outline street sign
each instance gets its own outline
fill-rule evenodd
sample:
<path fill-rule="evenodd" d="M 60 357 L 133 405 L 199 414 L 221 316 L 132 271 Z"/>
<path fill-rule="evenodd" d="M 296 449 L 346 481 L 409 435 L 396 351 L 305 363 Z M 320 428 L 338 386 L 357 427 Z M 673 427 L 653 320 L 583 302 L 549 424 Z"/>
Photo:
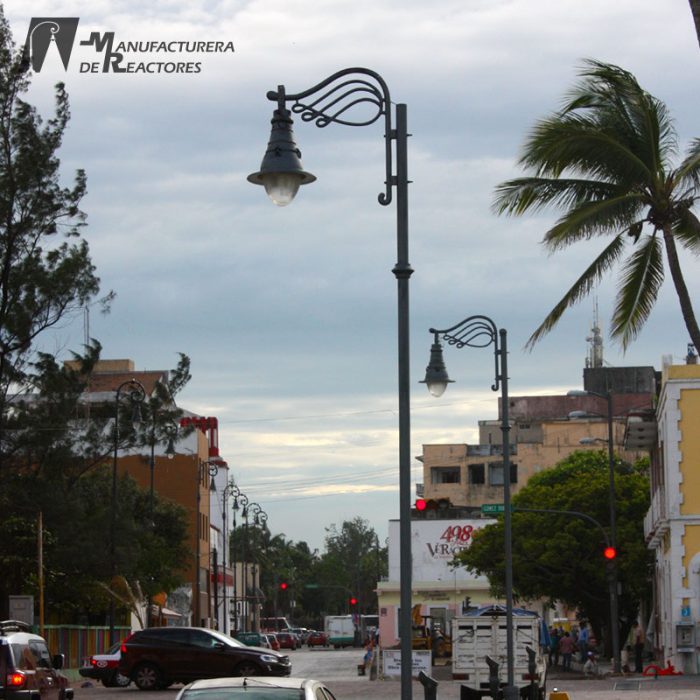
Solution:
<path fill-rule="evenodd" d="M 504 512 L 504 504 L 481 504 L 481 514 L 498 514 Z"/>

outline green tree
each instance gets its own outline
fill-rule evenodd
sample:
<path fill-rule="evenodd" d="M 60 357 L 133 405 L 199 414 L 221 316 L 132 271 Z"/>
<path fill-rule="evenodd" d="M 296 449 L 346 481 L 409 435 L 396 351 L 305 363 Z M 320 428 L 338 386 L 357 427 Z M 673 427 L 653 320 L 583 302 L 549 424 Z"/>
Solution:
<path fill-rule="evenodd" d="M 513 578 L 514 594 L 517 598 L 559 600 L 578 610 L 581 617 L 589 620 L 598 639 L 609 618 L 609 592 L 606 564 L 603 554 L 605 539 L 601 531 L 585 519 L 567 514 L 517 512 L 517 507 L 581 512 L 597 521 L 607 530 L 609 525 L 609 468 L 607 452 L 580 451 L 574 453 L 554 467 L 531 477 L 526 485 L 513 497 Z M 649 484 L 643 464 L 633 465 L 615 460 L 616 517 L 618 578 L 622 592 L 619 598 L 620 621 L 624 629 L 636 618 L 640 601 L 646 599 L 649 593 L 650 554 L 644 543 L 643 520 L 649 506 Z M 502 596 L 504 587 L 503 519 L 476 532 L 471 546 L 456 556 L 456 561 L 471 571 L 487 576 L 494 593 Z"/>
<path fill-rule="evenodd" d="M 57 155 L 70 115 L 68 99 L 63 83 L 56 86 L 54 115 L 45 124 L 35 109 L 20 97 L 28 90 L 29 78 L 20 53 L 15 50 L 9 26 L 0 8 L 0 164 L 0 476 L 3 468 L 5 421 L 11 408 L 8 404 L 9 397 L 25 389 L 27 364 L 32 360 L 37 338 L 48 329 L 54 327 L 98 295 L 99 285 L 86 241 L 79 235 L 85 218 L 78 206 L 86 190 L 86 176 L 82 170 L 77 171 L 72 188 L 60 184 L 60 162 Z M 111 294 L 101 300 L 108 305 Z"/>
<path fill-rule="evenodd" d="M 532 174 L 505 182 L 496 187 L 495 212 L 517 215 L 549 206 L 563 210 L 563 214 L 545 234 L 543 243 L 551 253 L 596 236 L 613 236 L 598 256 L 588 266 L 527 341 L 530 348 L 557 324 L 564 311 L 590 293 L 596 284 L 632 247 L 622 266 L 610 333 L 625 349 L 642 328 L 650 314 L 664 278 L 663 249 L 691 342 L 700 346 L 700 332 L 679 261 L 677 243 L 696 254 L 700 251 L 700 223 L 691 209 L 700 194 L 700 139 L 694 139 L 680 165 L 672 166 L 679 143 L 665 104 L 642 89 L 632 74 L 616 66 L 592 60 L 584 62 L 580 80 L 559 112 L 537 123 L 526 142 L 519 163 Z"/>

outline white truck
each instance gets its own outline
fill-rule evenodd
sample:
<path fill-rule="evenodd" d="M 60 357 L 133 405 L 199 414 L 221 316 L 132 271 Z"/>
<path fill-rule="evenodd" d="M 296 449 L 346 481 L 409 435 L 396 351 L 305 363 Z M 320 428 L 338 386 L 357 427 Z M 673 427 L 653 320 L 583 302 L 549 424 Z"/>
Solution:
<path fill-rule="evenodd" d="M 339 616 L 326 616 L 324 623 L 325 631 L 328 638 L 328 642 L 336 648 L 348 646 L 353 646 L 356 642 L 356 626 L 352 615 L 343 615 Z"/>
<path fill-rule="evenodd" d="M 491 605 L 479 608 L 467 615 L 452 619 L 452 665 L 453 679 L 462 681 L 462 700 L 476 700 L 485 696 L 493 697 L 496 674 L 498 690 L 507 684 L 507 628 L 505 606 Z M 546 662 L 540 646 L 541 619 L 536 613 L 520 609 L 513 609 L 513 620 L 514 683 L 522 700 L 545 700 L 546 672 Z"/>

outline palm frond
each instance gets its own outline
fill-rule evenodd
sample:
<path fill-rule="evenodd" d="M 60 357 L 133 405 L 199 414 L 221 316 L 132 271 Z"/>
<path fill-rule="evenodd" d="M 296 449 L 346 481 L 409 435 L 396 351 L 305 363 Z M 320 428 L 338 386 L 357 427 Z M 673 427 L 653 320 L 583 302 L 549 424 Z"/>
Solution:
<path fill-rule="evenodd" d="M 693 139 L 686 155 L 686 156 L 675 173 L 676 179 L 680 187 L 697 193 L 700 188 L 700 139 Z"/>
<path fill-rule="evenodd" d="M 688 208 L 682 207 L 678 213 L 673 225 L 673 232 L 674 238 L 678 239 L 685 248 L 697 255 L 700 254 L 700 220 Z"/>
<path fill-rule="evenodd" d="M 627 232 L 634 226 L 640 223 L 639 218 L 645 199 L 642 194 L 632 192 L 602 201 L 586 202 L 578 206 L 570 208 L 545 235 L 543 241 L 548 250 L 552 252 L 565 248 L 578 241 L 612 233 Z"/>
<path fill-rule="evenodd" d="M 521 215 L 529 209 L 540 210 L 549 207 L 564 208 L 573 206 L 581 202 L 598 201 L 615 196 L 619 189 L 607 182 L 581 179 L 538 177 L 524 177 L 507 181 L 497 186 L 492 209 L 497 214 Z"/>
<path fill-rule="evenodd" d="M 615 339 L 619 339 L 624 351 L 638 334 L 647 320 L 656 300 L 658 292 L 664 278 L 662 246 L 657 234 L 647 236 L 643 244 L 637 247 L 625 264 L 617 294 L 610 335 Z"/>
<path fill-rule="evenodd" d="M 615 263 L 623 252 L 625 243 L 624 234 L 618 234 L 589 266 L 552 310 L 528 340 L 525 347 L 528 350 L 532 350 L 535 344 L 554 327 L 561 317 L 566 309 L 574 305 L 591 292 L 595 284 Z"/>

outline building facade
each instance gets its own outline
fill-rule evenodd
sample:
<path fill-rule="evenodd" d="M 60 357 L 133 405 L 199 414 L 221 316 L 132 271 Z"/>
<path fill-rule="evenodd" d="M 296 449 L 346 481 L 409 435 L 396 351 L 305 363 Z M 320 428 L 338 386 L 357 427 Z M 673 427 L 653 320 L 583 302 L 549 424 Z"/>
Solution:
<path fill-rule="evenodd" d="M 694 363 L 694 355 L 688 355 L 692 364 L 667 366 L 663 368 L 661 389 L 656 414 L 656 430 L 649 427 L 650 422 L 646 416 L 634 416 L 628 427 L 628 440 L 641 445 L 648 444 L 652 452 L 651 485 L 651 505 L 645 520 L 645 534 L 648 547 L 654 552 L 654 605 L 647 629 L 647 640 L 660 665 L 669 661 L 684 673 L 700 674 L 700 366 Z"/>

